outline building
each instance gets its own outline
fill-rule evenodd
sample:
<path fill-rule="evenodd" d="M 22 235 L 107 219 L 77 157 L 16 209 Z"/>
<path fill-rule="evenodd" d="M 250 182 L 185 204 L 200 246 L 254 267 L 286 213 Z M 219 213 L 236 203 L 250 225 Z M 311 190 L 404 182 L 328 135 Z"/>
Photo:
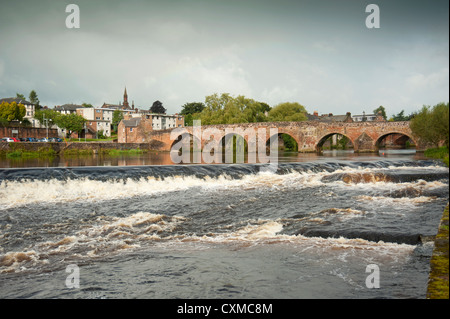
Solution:
<path fill-rule="evenodd" d="M 175 115 L 159 114 L 152 113 L 149 111 L 139 111 L 135 113 L 130 113 L 131 117 L 139 117 L 146 116 L 147 120 L 151 118 L 152 122 L 152 130 L 159 130 L 172 129 L 178 127 L 184 127 L 184 116 L 176 114 Z"/>
<path fill-rule="evenodd" d="M 35 111 L 35 105 L 32 103 L 23 99 L 19 98 L 2 98 L 4 99 L 0 99 L 0 104 L 4 102 L 9 103 L 16 102 L 17 104 L 21 104 L 25 106 L 26 110 L 26 112 L 24 118 L 28 120 L 32 125 L 32 127 L 38 127 L 38 121 L 34 119 Z"/>
<path fill-rule="evenodd" d="M 353 115 L 352 117 L 353 121 L 358 122 L 362 122 L 367 121 L 365 122 L 376 121 L 377 119 L 377 115 L 375 114 L 365 114 L 365 112 L 364 111 L 362 115 Z"/>
<path fill-rule="evenodd" d="M 140 117 L 135 117 L 127 116 L 119 123 L 118 128 L 118 143 L 137 143 L 150 142 L 146 136 L 146 132 L 152 131 L 152 121 L 151 117 L 147 117 L 144 115 Z"/>
<path fill-rule="evenodd" d="M 344 115 L 333 115 L 333 113 L 323 114 L 324 115 L 319 115 L 317 111 L 313 111 L 315 112 L 312 114 L 307 114 L 307 120 L 310 121 L 332 122 L 343 122 L 348 123 L 353 122 L 353 120 L 350 112 L 348 112 Z"/>
<path fill-rule="evenodd" d="M 82 105 L 70 104 L 63 104 L 65 105 L 57 106 L 54 109 L 54 110 L 62 114 L 69 115 L 67 114 L 77 113 L 77 109 L 82 108 L 84 107 Z"/>
<path fill-rule="evenodd" d="M 365 114 L 365 112 L 361 115 L 351 115 L 350 111 L 343 115 L 333 115 L 333 113 L 319 115 L 317 111 L 312 114 L 307 114 L 308 121 L 336 122 L 343 122 L 347 123 L 354 122 L 360 122 L 381 121 L 385 121 L 380 111 L 378 114 Z"/>
<path fill-rule="evenodd" d="M 102 108 L 106 108 L 116 110 L 135 110 L 134 106 L 134 102 L 132 102 L 132 106 L 131 107 L 129 106 L 127 90 L 125 86 L 125 89 L 123 97 L 123 103 L 115 104 L 104 103 L 102 106 Z"/>
<path fill-rule="evenodd" d="M 148 112 L 142 112 L 138 113 L 126 114 L 124 118 L 119 124 L 118 129 L 118 143 L 146 143 L 150 142 L 148 135 L 149 132 L 157 130 L 171 130 L 180 127 L 184 127 L 184 117 L 180 115 L 153 114 Z"/>
<path fill-rule="evenodd" d="M 98 133 L 101 133 L 103 136 L 110 137 L 112 128 L 113 112 L 116 111 L 112 109 L 100 108 L 94 108 L 88 107 L 90 108 L 79 108 L 76 110 L 78 115 L 82 116 L 87 120 L 86 125 L 87 132 L 86 133 L 90 132 L 93 138 L 98 137 Z"/>

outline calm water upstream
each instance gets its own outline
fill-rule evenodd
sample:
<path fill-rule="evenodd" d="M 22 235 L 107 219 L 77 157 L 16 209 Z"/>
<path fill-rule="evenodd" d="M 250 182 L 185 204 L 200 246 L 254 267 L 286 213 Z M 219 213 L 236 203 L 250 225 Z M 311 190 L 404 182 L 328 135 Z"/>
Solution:
<path fill-rule="evenodd" d="M 87 157 L 47 160 L 2 160 L 0 171 L 0 298 L 425 298 L 430 259 L 433 247 L 430 237 L 435 235 L 444 208 L 448 201 L 449 169 L 436 161 L 428 160 L 409 152 L 387 152 L 383 155 L 356 155 L 349 152 L 318 155 L 287 154 L 281 155 L 276 173 L 261 172 L 261 164 L 170 165 L 168 154 L 146 154 L 130 157 L 99 158 Z M 378 265 L 380 272 L 380 288 L 369 289 L 366 285 L 367 265 Z M 78 265 L 80 287 L 71 289 L 66 286 L 68 265 Z"/>

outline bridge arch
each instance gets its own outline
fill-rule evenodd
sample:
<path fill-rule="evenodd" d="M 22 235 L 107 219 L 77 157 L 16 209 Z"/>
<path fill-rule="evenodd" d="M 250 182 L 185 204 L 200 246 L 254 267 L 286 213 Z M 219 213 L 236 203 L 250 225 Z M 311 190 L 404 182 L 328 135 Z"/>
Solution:
<path fill-rule="evenodd" d="M 280 149 L 280 145 L 286 150 L 290 151 L 299 152 L 299 146 L 300 144 L 298 140 L 295 136 L 289 132 L 285 132 L 281 131 L 276 134 L 270 135 L 270 133 L 266 140 L 266 148 L 270 147 L 270 143 L 271 139 L 276 137 L 278 140 L 278 145 Z"/>
<path fill-rule="evenodd" d="M 408 144 L 417 148 L 418 146 L 417 141 L 410 135 L 403 132 L 393 131 L 391 132 L 385 133 L 378 137 L 375 142 L 374 146 L 377 151 L 381 148 L 388 146 L 392 148 L 404 148 L 408 146 Z"/>
<path fill-rule="evenodd" d="M 245 156 L 248 151 L 248 141 L 249 137 L 245 134 L 243 135 L 236 132 L 228 132 L 221 137 L 218 145 L 221 149 L 222 163 L 245 163 Z"/>
<path fill-rule="evenodd" d="M 181 131 L 177 137 L 171 141 L 169 150 L 172 161 L 177 164 L 186 163 L 201 163 L 201 152 L 197 152 L 195 152 L 194 141 L 196 141 L 196 145 L 200 148 L 201 151 L 203 145 L 201 141 L 191 133 L 186 130 Z M 177 136 L 175 134 L 173 137 Z"/>
<path fill-rule="evenodd" d="M 323 152 L 323 148 L 326 143 L 330 142 L 330 150 L 333 145 L 335 145 L 341 148 L 341 149 L 345 149 L 354 148 L 354 141 L 346 134 L 342 134 L 342 132 L 330 132 L 320 137 L 322 138 L 319 138 L 317 143 L 315 146 L 315 150 L 320 153 Z M 332 141 L 334 136 L 336 136 L 336 141 Z"/>

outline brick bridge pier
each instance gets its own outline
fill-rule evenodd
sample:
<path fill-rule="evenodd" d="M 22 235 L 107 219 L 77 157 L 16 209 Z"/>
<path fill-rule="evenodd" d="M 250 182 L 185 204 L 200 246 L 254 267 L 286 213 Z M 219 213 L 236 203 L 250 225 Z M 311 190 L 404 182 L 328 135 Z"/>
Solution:
<path fill-rule="evenodd" d="M 212 125 L 197 126 L 158 131 L 147 131 L 142 141 L 150 143 L 160 150 L 169 152 L 176 141 L 177 137 L 181 139 L 180 134 L 189 134 L 192 140 L 201 138 L 201 144 L 202 148 L 213 139 L 217 141 L 230 134 L 241 135 L 249 146 L 256 143 L 254 136 L 268 140 L 275 135 L 286 134 L 294 138 L 298 145 L 298 152 L 321 152 L 324 142 L 330 137 L 337 134 L 347 137 L 353 147 L 354 152 L 376 152 L 388 136 L 392 141 L 397 140 L 404 142 L 409 139 L 418 151 L 424 151 L 427 146 L 418 139 L 412 132 L 408 122 L 352 122 L 348 123 L 340 122 L 302 121 L 304 122 L 273 122 Z"/>

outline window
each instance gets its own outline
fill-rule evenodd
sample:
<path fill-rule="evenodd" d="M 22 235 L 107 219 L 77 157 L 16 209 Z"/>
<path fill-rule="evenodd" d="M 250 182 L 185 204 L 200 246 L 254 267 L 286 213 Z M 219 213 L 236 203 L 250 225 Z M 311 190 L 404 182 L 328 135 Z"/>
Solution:
<path fill-rule="evenodd" d="M 130 132 L 133 132 L 133 128 L 130 128 Z"/>

